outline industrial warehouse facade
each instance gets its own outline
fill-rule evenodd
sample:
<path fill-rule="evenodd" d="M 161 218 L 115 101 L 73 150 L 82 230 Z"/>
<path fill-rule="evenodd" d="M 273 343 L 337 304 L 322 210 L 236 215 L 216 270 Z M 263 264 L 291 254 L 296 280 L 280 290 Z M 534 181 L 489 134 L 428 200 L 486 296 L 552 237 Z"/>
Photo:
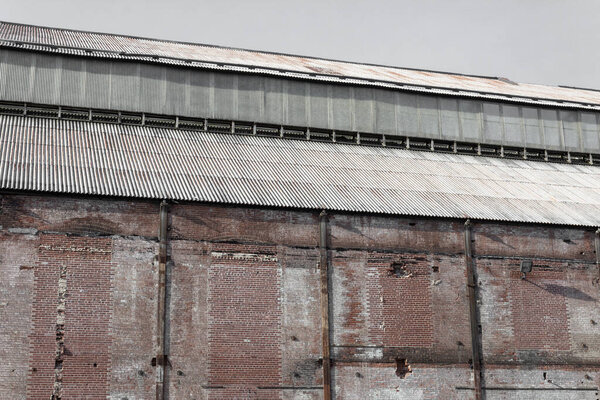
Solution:
<path fill-rule="evenodd" d="M 522 84 L 505 79 L 405 69 L 0 22 L 0 357 L 0 399 L 27 399 L 598 399 L 600 376 L 600 91 Z"/>

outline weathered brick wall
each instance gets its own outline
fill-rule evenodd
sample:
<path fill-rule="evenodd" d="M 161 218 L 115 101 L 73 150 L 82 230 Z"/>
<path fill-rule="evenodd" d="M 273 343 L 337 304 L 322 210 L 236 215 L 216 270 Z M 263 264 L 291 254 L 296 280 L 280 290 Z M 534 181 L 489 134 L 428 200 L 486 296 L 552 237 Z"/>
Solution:
<path fill-rule="evenodd" d="M 314 213 L 189 205 L 172 205 L 171 212 L 172 293 L 170 307 L 171 321 L 169 393 L 172 398 L 221 399 L 265 399 L 320 398 L 322 369 L 321 364 L 318 253 L 314 246 L 318 243 L 317 217 Z"/>
<path fill-rule="evenodd" d="M 5 194 L 0 199 L 0 311 L 4 325 L 0 333 L 0 399 L 49 398 L 56 389 L 65 398 L 149 399 L 155 396 L 156 368 L 151 362 L 156 355 L 158 202 Z M 166 377 L 169 399 L 322 399 L 321 331 L 318 212 L 184 204 L 172 204 L 169 211 L 167 342 L 168 363 Z M 474 399 L 468 298 L 464 246 L 464 221 L 335 214 L 329 216 L 333 382 L 336 399 L 378 398 L 395 399 Z M 477 275 L 478 311 L 484 362 L 484 383 L 487 399 L 595 399 L 600 379 L 600 329 L 599 286 L 593 230 L 474 222 L 473 231 L 474 266 Z M 522 280 L 519 265 L 523 258 L 533 259 L 534 271 Z"/>
<path fill-rule="evenodd" d="M 474 228 L 474 249 L 479 288 L 480 320 L 482 327 L 482 342 L 485 358 L 485 386 L 492 388 L 486 392 L 489 399 L 535 398 L 562 399 L 597 399 L 600 361 L 600 333 L 598 300 L 600 288 L 598 284 L 599 271 L 595 261 L 593 230 L 521 226 L 502 224 L 477 224 Z M 533 260 L 533 272 L 521 280 L 520 263 L 523 258 Z"/>
<path fill-rule="evenodd" d="M 0 330 L 0 392 L 0 398 L 9 398 L 22 399 L 26 398 L 26 384 L 29 371 L 30 338 L 32 318 L 32 308 L 34 296 L 34 270 L 37 260 L 39 241 L 36 235 L 12 233 L 5 229 L 1 229 L 0 235 L 0 316 L 2 323 Z"/>
<path fill-rule="evenodd" d="M 10 196 L 0 197 L 0 268 L 3 278 L 0 290 L 3 319 L 10 328 L 0 334 L 4 362 L 0 368 L 0 399 L 48 399 L 55 393 L 65 399 L 87 398 L 144 399 L 154 397 L 155 369 L 150 363 L 154 353 L 156 317 L 156 269 L 154 262 L 157 249 L 156 237 L 158 204 L 151 203 L 41 196 Z"/>
<path fill-rule="evenodd" d="M 41 234 L 39 243 L 38 262 L 34 268 L 34 291 L 30 356 L 30 371 L 27 387 L 28 398 L 47 398 L 48 388 L 52 386 L 55 395 L 67 398 L 88 397 L 108 395 L 107 376 L 110 369 L 110 327 L 112 320 L 111 298 L 112 294 L 112 267 L 111 262 L 112 244 L 110 238 L 85 237 L 71 237 L 60 234 Z"/>

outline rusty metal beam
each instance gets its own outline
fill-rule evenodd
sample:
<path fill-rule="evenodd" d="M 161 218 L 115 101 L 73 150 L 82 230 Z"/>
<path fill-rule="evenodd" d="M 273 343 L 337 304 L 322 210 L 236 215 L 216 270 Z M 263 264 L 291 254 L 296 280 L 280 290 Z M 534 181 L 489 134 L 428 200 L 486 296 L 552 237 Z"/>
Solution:
<path fill-rule="evenodd" d="M 157 368 L 156 383 L 156 400 L 165 400 L 165 376 L 167 360 L 167 356 L 165 351 L 166 345 L 166 272 L 167 256 L 168 224 L 168 204 L 164 199 L 160 205 L 159 245 L 158 260 L 158 284 L 157 303 L 158 307 L 157 312 L 157 323 L 156 346 L 157 350 L 156 363 Z"/>
<path fill-rule="evenodd" d="M 329 264 L 327 242 L 328 235 L 327 234 L 327 213 L 323 210 L 320 214 L 319 219 L 320 241 L 319 245 L 320 255 L 320 275 L 321 297 L 321 320 L 322 342 L 323 372 L 323 400 L 331 400 L 332 396 L 331 379 L 330 332 L 329 301 Z"/>
<path fill-rule="evenodd" d="M 467 276 L 467 287 L 469 307 L 469 315 L 471 331 L 472 362 L 474 379 L 475 400 L 483 400 L 482 381 L 482 370 L 481 366 L 482 362 L 480 343 L 480 336 L 478 320 L 476 281 L 475 273 L 472 256 L 472 224 L 470 220 L 465 221 L 464 237 L 465 241 L 465 260 Z"/>

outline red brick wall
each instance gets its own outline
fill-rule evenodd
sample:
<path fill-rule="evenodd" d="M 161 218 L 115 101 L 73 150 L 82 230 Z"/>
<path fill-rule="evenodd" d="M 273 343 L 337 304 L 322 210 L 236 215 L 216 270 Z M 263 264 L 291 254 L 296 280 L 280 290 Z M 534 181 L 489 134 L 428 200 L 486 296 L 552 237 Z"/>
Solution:
<path fill-rule="evenodd" d="M 431 281 L 431 269 L 428 264 L 426 255 L 398 255 L 370 254 L 368 262 L 367 282 L 369 294 L 368 300 L 369 316 L 369 343 L 388 347 L 432 347 L 433 341 L 432 302 L 430 289 Z"/>
<path fill-rule="evenodd" d="M 208 330 L 209 346 L 208 366 L 209 370 L 208 383 L 212 386 L 227 386 L 255 388 L 259 386 L 276 387 L 281 386 L 282 379 L 281 370 L 281 296 L 280 292 L 281 270 L 278 266 L 275 248 L 270 247 L 243 245 L 219 245 L 212 248 L 212 261 L 209 270 L 208 316 L 209 324 Z M 212 391 L 209 399 L 225 399 L 232 394 Z M 279 398 L 278 393 L 269 393 L 271 398 Z"/>
<path fill-rule="evenodd" d="M 5 312 L 6 337 L 0 329 L 0 347 L 7 352 L 0 364 L 0 398 L 20 399 L 29 398 L 49 398 L 52 394 L 58 366 L 56 362 L 58 308 L 60 304 L 59 285 L 62 270 L 64 314 L 64 341 L 61 376 L 63 398 L 105 398 L 109 395 L 115 398 L 153 398 L 155 378 L 151 360 L 155 355 L 156 268 L 155 264 L 158 203 L 45 196 L 12 195 L 0 197 L 0 272 L 3 278 L 0 282 L 0 313 Z"/>
<path fill-rule="evenodd" d="M 518 350 L 539 350 L 543 349 L 560 351 L 565 350 L 570 350 L 569 325 L 565 295 L 566 287 L 562 285 L 565 280 L 565 274 L 561 271 L 535 271 L 522 280 L 519 271 L 511 271 L 510 294 L 510 299 L 516 348 Z"/>
<path fill-rule="evenodd" d="M 64 350 L 61 373 L 63 398 L 153 398 L 155 389 L 156 326 L 158 202 L 42 196 L 8 195 L 0 197 L 0 312 L 4 321 L 0 336 L 0 398 L 48 398 L 58 377 L 56 360 L 58 308 L 64 303 Z M 169 363 L 166 380 L 169 398 L 318 399 L 322 390 L 318 216 L 315 212 L 192 204 L 170 206 L 167 348 Z M 331 214 L 330 219 L 333 382 L 337 399 L 374 398 L 472 399 L 471 346 L 464 252 L 464 221 L 358 215 Z M 599 282 L 591 229 L 476 222 L 473 227 L 473 244 L 484 361 L 484 384 L 496 387 L 487 398 L 514 398 L 535 387 L 537 394 L 570 399 L 594 397 L 599 382 L 600 334 Z M 524 282 L 517 271 L 522 258 L 533 258 L 534 270 Z M 406 359 L 413 369 L 411 374 L 397 374 L 397 359 Z M 405 269 L 395 274 L 394 264 Z M 555 393 L 556 384 L 565 389 Z"/>
<path fill-rule="evenodd" d="M 533 271 L 527 274 L 526 279 L 521 279 L 520 259 L 506 259 L 494 257 L 480 257 L 476 261 L 480 284 L 480 309 L 483 334 L 483 347 L 489 364 L 507 365 L 534 364 L 542 361 L 547 364 L 563 364 L 567 360 L 575 365 L 584 365 L 596 362 L 600 345 L 597 335 L 600 331 L 596 320 L 600 315 L 595 306 L 598 300 L 598 268 L 595 263 L 575 260 L 569 261 L 533 258 Z"/>
<path fill-rule="evenodd" d="M 108 395 L 108 372 L 110 368 L 110 343 L 112 276 L 111 257 L 112 247 L 111 238 L 68 237 L 63 235 L 43 235 L 40 239 L 38 264 L 35 269 L 35 280 L 30 360 L 31 371 L 27 384 L 29 398 L 49 398 L 53 394 L 67 398 L 79 398 L 104 397 Z"/>
<path fill-rule="evenodd" d="M 157 265 L 154 261 L 158 250 L 158 243 L 140 238 L 112 238 L 112 255 L 113 275 L 111 337 L 111 366 L 109 379 L 110 393 L 114 398 L 151 399 L 155 397 L 155 369 L 150 362 L 155 355 L 155 334 L 157 306 L 156 301 L 156 293 Z"/>
<path fill-rule="evenodd" d="M 9 233 L 0 229 L 0 319 L 2 323 L 0 330 L 0 391 L 0 398 L 7 398 L 22 399 L 26 398 L 26 383 L 29 372 L 29 355 L 30 343 L 29 338 L 32 320 L 32 308 L 34 297 L 34 268 L 37 263 L 39 241 L 38 236 Z"/>

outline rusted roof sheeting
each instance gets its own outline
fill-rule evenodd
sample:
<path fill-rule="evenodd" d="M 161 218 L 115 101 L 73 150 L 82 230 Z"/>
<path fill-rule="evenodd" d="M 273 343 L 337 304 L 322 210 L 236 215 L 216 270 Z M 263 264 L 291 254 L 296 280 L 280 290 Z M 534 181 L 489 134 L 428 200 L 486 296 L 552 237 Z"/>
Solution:
<path fill-rule="evenodd" d="M 259 137 L 174 130 L 122 125 L 8 116 L 0 116 L 0 189 L 183 200 L 250 205 L 303 208 L 408 215 L 595 226 L 600 226 L 600 168 L 595 167 L 445 154 Z"/>
<path fill-rule="evenodd" d="M 543 99 L 561 102 L 570 102 L 582 105 L 600 105 L 600 92 L 589 90 L 565 88 L 531 84 L 520 84 L 500 79 L 363 64 L 245 50 L 133 37 L 109 34 L 77 31 L 0 22 L 0 45 L 71 54 L 101 57 L 133 59 L 217 69 L 229 69 L 241 72 L 271 74 L 306 79 L 325 79 L 329 77 L 345 78 L 349 84 L 369 84 L 378 86 L 378 82 L 405 85 L 407 90 L 429 91 L 441 94 L 472 96 L 478 93 L 483 94 L 506 96 L 503 100 L 510 100 L 515 96 L 526 102 L 530 99 Z M 84 49 L 93 50 L 87 53 Z"/>

